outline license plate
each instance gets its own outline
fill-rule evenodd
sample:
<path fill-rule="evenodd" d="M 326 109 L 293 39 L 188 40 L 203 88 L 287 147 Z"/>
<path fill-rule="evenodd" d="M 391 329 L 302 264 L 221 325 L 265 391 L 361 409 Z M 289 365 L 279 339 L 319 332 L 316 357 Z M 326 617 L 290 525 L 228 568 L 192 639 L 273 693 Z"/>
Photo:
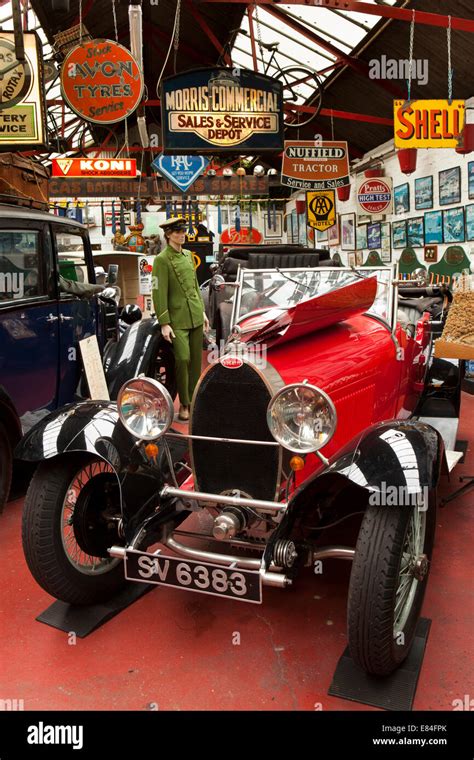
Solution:
<path fill-rule="evenodd" d="M 260 573 L 256 571 L 244 570 L 191 560 L 184 560 L 174 557 L 131 550 L 126 550 L 125 557 L 125 576 L 127 580 L 160 585 L 164 585 L 187 590 L 254 603 L 262 604 L 262 587 Z"/>

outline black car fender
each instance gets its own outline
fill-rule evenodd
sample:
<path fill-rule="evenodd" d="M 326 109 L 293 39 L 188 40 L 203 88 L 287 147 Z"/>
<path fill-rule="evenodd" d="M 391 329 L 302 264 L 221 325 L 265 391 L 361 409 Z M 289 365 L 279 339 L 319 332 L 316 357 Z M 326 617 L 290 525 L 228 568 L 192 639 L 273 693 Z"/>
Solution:
<path fill-rule="evenodd" d="M 393 421 L 376 424 L 350 441 L 339 454 L 336 460 L 323 469 L 317 471 L 296 489 L 290 498 L 287 511 L 277 530 L 273 533 L 271 545 L 267 546 L 265 561 L 270 561 L 273 544 L 280 538 L 287 537 L 292 533 L 296 522 L 303 515 L 319 505 L 324 509 L 324 501 L 330 502 L 344 490 L 348 496 L 350 509 L 363 509 L 370 503 L 393 506 L 413 503 L 417 494 L 423 494 L 424 490 L 436 488 L 446 465 L 443 440 L 439 432 L 432 427 L 419 421 Z"/>
<path fill-rule="evenodd" d="M 116 399 L 121 386 L 128 380 L 141 374 L 152 374 L 154 362 L 160 348 L 166 350 L 172 350 L 162 337 L 160 324 L 154 318 L 140 320 L 130 325 L 118 342 L 115 349 L 107 353 L 104 367 L 110 398 Z"/>

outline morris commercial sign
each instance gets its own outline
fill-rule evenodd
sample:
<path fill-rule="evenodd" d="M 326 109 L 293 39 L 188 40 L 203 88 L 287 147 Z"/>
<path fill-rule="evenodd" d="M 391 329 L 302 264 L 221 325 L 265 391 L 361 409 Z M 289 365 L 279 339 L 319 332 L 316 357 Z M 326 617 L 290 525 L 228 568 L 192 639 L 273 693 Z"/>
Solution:
<path fill-rule="evenodd" d="M 329 141 L 320 142 L 308 141 L 285 141 L 282 166 L 281 183 L 290 187 L 299 189 L 316 190 L 334 189 L 350 184 L 347 142 Z"/>
<path fill-rule="evenodd" d="M 161 98 L 164 154 L 183 153 L 187 154 L 244 151 L 270 151 L 281 150 L 283 146 L 283 116 L 282 83 L 270 77 L 243 69 L 199 69 L 165 79 L 162 84 Z"/>

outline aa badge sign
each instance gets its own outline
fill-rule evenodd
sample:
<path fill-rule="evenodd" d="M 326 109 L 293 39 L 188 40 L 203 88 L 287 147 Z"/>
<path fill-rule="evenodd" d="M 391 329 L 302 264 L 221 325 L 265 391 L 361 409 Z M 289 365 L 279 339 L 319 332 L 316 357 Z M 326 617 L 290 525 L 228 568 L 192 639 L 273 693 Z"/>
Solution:
<path fill-rule="evenodd" d="M 335 190 L 326 190 L 325 191 L 307 192 L 306 196 L 307 220 L 309 227 L 322 231 L 326 230 L 334 225 L 336 220 Z"/>

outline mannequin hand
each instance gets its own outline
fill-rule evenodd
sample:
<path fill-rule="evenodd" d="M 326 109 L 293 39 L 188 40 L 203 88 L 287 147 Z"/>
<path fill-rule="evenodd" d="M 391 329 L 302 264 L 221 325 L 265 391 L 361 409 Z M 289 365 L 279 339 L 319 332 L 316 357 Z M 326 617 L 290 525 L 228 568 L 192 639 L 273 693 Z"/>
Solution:
<path fill-rule="evenodd" d="M 171 325 L 167 324 L 169 325 L 163 325 L 161 328 L 161 333 L 164 339 L 171 343 L 175 335 L 171 327 Z"/>
<path fill-rule="evenodd" d="M 209 331 L 210 327 L 209 321 L 205 312 L 203 312 L 204 320 L 204 332 L 206 333 Z"/>

